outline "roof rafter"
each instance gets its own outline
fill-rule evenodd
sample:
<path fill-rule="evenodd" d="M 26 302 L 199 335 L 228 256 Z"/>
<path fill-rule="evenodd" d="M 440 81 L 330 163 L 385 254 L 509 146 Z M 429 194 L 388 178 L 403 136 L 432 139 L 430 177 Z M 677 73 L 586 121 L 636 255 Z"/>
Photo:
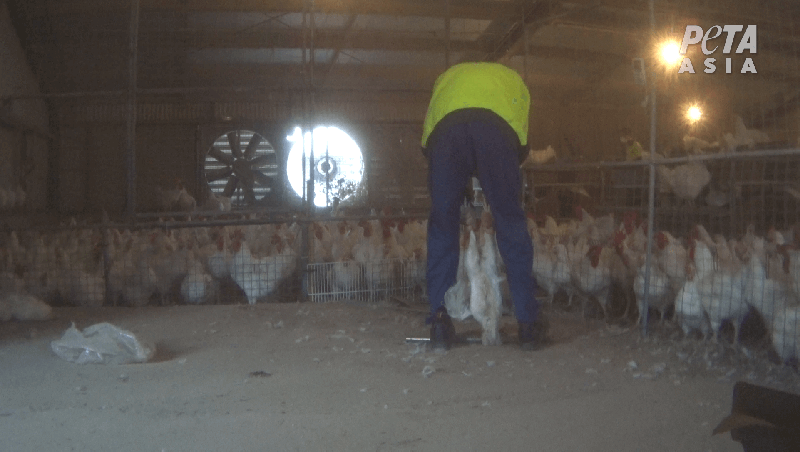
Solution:
<path fill-rule="evenodd" d="M 140 4 L 141 10 L 187 12 L 303 12 L 304 0 L 141 0 Z M 386 0 L 374 1 L 352 0 L 316 0 L 315 7 L 316 12 L 351 14 L 376 14 L 380 15 L 445 17 L 446 12 L 437 2 L 414 0 Z M 450 10 L 451 17 L 478 19 L 484 20 L 507 15 L 516 7 L 511 2 L 492 0 L 487 1 L 465 0 L 453 0 Z M 115 11 L 128 9 L 131 3 L 127 0 L 78 0 L 74 1 L 48 0 L 48 10 L 53 15 L 82 14 L 103 11 Z"/>

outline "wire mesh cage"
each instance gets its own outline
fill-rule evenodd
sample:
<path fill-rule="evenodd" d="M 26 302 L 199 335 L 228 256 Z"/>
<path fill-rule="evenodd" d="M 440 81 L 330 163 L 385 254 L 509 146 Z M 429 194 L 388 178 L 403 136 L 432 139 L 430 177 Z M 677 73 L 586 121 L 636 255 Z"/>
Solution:
<path fill-rule="evenodd" d="M 410 218 L 378 219 L 374 217 L 357 221 L 316 221 L 309 226 L 311 240 L 306 285 L 308 295 L 312 301 L 326 301 L 340 299 L 350 299 L 376 301 L 392 296 L 411 298 L 421 293 L 425 283 L 426 241 L 427 228 L 425 221 Z"/>
<path fill-rule="evenodd" d="M 5 292 L 27 292 L 52 305 L 95 307 L 107 305 L 138 307 L 155 304 L 204 304 L 296 300 L 300 294 L 297 273 L 297 225 L 275 224 L 123 230 L 112 228 L 77 229 L 71 228 L 60 231 L 40 231 L 10 232 L 4 238 L 1 290 Z"/>
<path fill-rule="evenodd" d="M 351 261 L 308 264 L 308 293 L 311 301 L 320 302 L 337 300 L 378 301 L 394 296 L 407 300 L 419 298 L 424 290 L 425 278 L 425 262 L 418 260 L 396 259 L 386 259 L 362 263 Z"/>

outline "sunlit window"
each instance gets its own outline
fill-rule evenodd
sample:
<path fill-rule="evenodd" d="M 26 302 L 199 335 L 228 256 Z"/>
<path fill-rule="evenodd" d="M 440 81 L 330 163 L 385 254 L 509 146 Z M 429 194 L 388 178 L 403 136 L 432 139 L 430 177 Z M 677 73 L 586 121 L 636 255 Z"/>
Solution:
<path fill-rule="evenodd" d="M 290 185 L 299 198 L 304 196 L 304 182 L 303 162 L 305 158 L 305 181 L 311 180 L 313 168 L 314 192 L 314 204 L 319 207 L 330 206 L 337 197 L 341 202 L 354 199 L 362 183 L 364 167 L 363 157 L 359 147 L 349 135 L 337 127 L 325 127 L 321 126 L 314 129 L 313 140 L 310 132 L 302 133 L 300 127 L 295 128 L 293 134 L 286 137 L 292 144 L 287 161 L 287 174 Z M 313 141 L 313 166 L 310 160 Z"/>

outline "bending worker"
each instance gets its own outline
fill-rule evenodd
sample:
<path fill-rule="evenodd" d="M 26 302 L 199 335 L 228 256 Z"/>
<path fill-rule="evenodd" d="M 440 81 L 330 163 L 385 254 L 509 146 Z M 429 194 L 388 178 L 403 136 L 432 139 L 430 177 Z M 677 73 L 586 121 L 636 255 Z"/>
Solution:
<path fill-rule="evenodd" d="M 543 344 L 546 332 L 544 322 L 538 321 L 539 307 L 535 296 L 536 284 L 532 276 L 533 248 L 521 202 L 521 179 L 519 166 L 526 156 L 530 101 L 529 92 L 523 80 L 514 70 L 497 63 L 463 63 L 451 67 L 436 80 L 423 128 L 422 149 L 429 161 L 429 189 L 432 202 L 428 228 L 427 287 L 432 315 L 425 322 L 431 324 L 431 345 L 436 350 L 448 350 L 455 337 L 454 327 L 444 305 L 444 294 L 456 281 L 459 258 L 460 211 L 464 188 L 475 171 L 494 217 L 498 247 L 507 269 L 508 281 L 518 323 L 520 345 L 527 350 L 537 349 Z"/>

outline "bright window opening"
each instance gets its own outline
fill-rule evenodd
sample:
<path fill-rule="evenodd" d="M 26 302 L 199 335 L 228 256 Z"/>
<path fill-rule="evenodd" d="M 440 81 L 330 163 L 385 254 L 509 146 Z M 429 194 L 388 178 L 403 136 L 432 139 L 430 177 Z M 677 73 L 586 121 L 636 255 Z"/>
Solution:
<path fill-rule="evenodd" d="M 305 162 L 305 181 L 314 180 L 314 204 L 318 207 L 331 206 L 336 198 L 341 202 L 354 200 L 361 186 L 364 170 L 364 164 L 362 154 L 358 145 L 347 133 L 336 127 L 320 127 L 315 128 L 312 136 L 310 132 L 302 133 L 300 127 L 295 128 L 292 134 L 286 137 L 292 144 L 287 161 L 287 174 L 290 185 L 299 198 L 304 196 L 304 179 L 303 162 Z M 312 141 L 313 143 L 313 163 L 311 159 Z"/>

